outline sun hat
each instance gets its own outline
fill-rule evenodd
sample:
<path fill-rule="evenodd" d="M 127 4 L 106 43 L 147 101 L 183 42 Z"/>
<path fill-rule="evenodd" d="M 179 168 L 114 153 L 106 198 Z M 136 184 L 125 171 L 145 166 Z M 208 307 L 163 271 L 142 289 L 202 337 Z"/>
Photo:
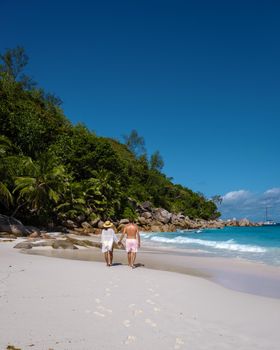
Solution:
<path fill-rule="evenodd" d="M 106 221 L 103 225 L 104 228 L 108 228 L 113 226 L 113 225 L 110 221 Z"/>

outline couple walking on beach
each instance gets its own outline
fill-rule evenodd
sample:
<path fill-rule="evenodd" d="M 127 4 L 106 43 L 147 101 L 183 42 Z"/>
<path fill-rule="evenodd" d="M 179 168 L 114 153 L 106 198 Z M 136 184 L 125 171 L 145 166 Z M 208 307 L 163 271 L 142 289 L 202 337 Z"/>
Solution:
<path fill-rule="evenodd" d="M 128 262 L 128 266 L 135 268 L 134 262 L 135 262 L 137 252 L 140 247 L 140 236 L 138 226 L 131 221 L 125 226 L 122 232 L 120 239 L 118 239 L 113 228 L 113 224 L 109 221 L 106 221 L 103 226 L 101 235 L 102 251 L 104 255 L 107 266 L 112 266 L 113 256 L 113 245 L 115 241 L 119 245 L 121 244 L 124 237 L 126 236 L 125 247 L 127 254 Z"/>

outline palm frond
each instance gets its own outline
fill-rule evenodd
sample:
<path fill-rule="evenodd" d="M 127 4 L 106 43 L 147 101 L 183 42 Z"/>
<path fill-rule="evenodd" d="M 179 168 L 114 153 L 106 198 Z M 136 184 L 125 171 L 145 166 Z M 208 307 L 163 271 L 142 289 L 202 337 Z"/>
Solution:
<path fill-rule="evenodd" d="M 7 187 L 4 183 L 0 182 L 0 201 L 2 202 L 8 207 L 13 204 L 13 197 L 11 193 Z"/>

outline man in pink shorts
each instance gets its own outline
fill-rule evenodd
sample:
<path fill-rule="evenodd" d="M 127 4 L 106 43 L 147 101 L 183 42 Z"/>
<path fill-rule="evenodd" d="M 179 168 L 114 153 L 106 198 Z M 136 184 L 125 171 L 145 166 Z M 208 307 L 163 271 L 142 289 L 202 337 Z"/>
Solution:
<path fill-rule="evenodd" d="M 137 252 L 140 247 L 140 236 L 138 226 L 132 222 L 130 222 L 130 223 L 126 225 L 121 236 L 119 240 L 120 244 L 122 240 L 125 235 L 126 235 L 126 251 L 128 255 L 128 265 L 133 268 L 135 268 L 134 262 L 135 262 Z"/>

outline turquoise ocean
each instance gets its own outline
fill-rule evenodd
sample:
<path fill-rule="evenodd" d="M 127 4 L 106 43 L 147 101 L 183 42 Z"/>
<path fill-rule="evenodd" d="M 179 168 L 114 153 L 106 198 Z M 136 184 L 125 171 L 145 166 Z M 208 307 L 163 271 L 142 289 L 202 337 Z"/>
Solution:
<path fill-rule="evenodd" d="M 171 248 L 176 248 L 187 252 L 195 250 L 199 253 L 212 256 L 238 258 L 259 262 L 271 265 L 280 266 L 280 225 L 274 226 L 246 227 L 227 227 L 223 229 L 184 230 L 180 230 L 176 232 L 154 233 L 150 234 L 142 233 L 141 236 L 144 244 L 149 246 Z"/>

